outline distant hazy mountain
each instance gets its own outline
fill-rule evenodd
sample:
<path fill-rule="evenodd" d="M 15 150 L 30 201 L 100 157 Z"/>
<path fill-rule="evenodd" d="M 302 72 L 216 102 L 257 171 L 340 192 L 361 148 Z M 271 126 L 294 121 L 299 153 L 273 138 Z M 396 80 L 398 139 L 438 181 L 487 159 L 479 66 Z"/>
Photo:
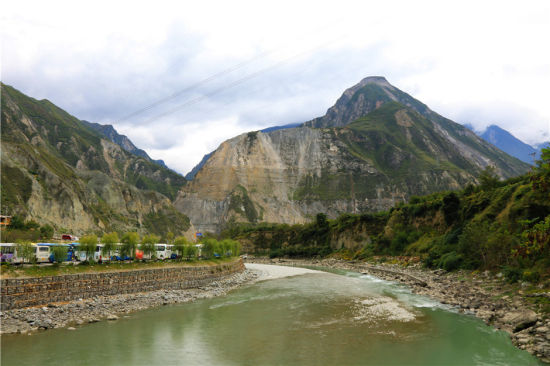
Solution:
<path fill-rule="evenodd" d="M 533 146 L 525 143 L 514 136 L 506 130 L 496 125 L 491 125 L 482 132 L 476 131 L 472 125 L 467 122 L 464 126 L 475 132 L 486 141 L 494 145 L 506 153 L 519 159 L 529 164 L 533 164 L 534 160 L 539 158 L 540 154 L 540 150 L 550 144 L 550 142 L 546 142 Z"/>
<path fill-rule="evenodd" d="M 280 130 L 283 129 L 294 128 L 298 127 L 302 125 L 302 123 L 293 123 L 285 125 L 269 127 L 262 130 L 260 131 L 264 133 Z"/>
<path fill-rule="evenodd" d="M 491 125 L 482 133 L 480 135 L 483 139 L 491 143 L 503 151 L 527 163 L 532 164 L 538 152 L 538 150 L 516 138 L 512 134 L 496 125 Z"/>
<path fill-rule="evenodd" d="M 212 152 L 205 155 L 204 155 L 200 162 L 188 173 L 185 176 L 186 180 L 192 180 L 198 172 L 204 165 L 208 160 L 213 153 L 214 152 Z"/>
<path fill-rule="evenodd" d="M 543 148 L 550 148 L 550 141 L 546 141 L 548 142 L 545 142 L 538 144 L 535 146 L 538 152 Z"/>

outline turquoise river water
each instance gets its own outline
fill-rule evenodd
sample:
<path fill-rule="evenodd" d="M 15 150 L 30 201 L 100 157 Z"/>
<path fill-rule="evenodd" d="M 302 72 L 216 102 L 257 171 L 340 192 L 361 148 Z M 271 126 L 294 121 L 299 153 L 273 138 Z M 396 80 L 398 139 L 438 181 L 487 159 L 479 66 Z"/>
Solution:
<path fill-rule="evenodd" d="M 505 333 L 493 329 L 471 316 L 463 315 L 432 300 L 412 294 L 407 287 L 356 273 L 332 271 L 268 280 L 245 286 L 225 296 L 137 312 L 114 322 L 104 321 L 79 327 L 73 331 L 62 329 L 50 330 L 29 335 L 2 335 L 1 365 L 236 365 L 536 365 L 540 364 L 533 356 L 514 347 Z"/>

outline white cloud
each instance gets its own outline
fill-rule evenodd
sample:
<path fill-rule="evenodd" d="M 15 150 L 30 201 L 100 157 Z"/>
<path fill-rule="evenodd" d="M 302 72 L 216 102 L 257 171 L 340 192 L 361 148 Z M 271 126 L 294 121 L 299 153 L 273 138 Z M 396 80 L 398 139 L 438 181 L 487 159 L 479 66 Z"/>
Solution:
<path fill-rule="evenodd" d="M 400 1 L 375 2 L 353 1 L 278 1 L 268 2 L 246 1 L 156 2 L 98 1 L 85 4 L 68 1 L 20 1 L 3 4 L 2 12 L 2 80 L 35 98 L 46 98 L 80 118 L 102 123 L 111 123 L 154 157 L 165 161 L 183 174 L 224 140 L 244 131 L 306 120 L 323 114 L 344 90 L 368 75 L 385 75 L 391 83 L 426 103 L 434 110 L 459 122 L 471 122 L 479 128 L 495 122 L 529 143 L 535 143 L 550 137 L 550 108 L 546 86 L 550 84 L 550 48 L 546 47 L 550 26 L 550 4 L 545 1 L 486 1 L 482 2 Z M 224 70 L 222 74 L 141 115 L 122 120 L 127 115 Z M 160 118 L 152 118 L 174 109 L 178 111 Z"/>

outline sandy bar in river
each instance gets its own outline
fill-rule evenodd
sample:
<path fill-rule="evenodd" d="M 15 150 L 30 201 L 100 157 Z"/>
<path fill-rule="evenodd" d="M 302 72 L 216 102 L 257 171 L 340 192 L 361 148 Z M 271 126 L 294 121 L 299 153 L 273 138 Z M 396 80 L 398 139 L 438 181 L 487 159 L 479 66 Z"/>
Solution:
<path fill-rule="evenodd" d="M 251 263 L 246 263 L 245 265 L 247 269 L 253 270 L 258 272 L 259 276 L 257 279 L 258 281 L 281 278 L 306 274 L 313 273 L 324 273 L 319 271 L 302 268 L 283 266 L 263 264 Z"/>

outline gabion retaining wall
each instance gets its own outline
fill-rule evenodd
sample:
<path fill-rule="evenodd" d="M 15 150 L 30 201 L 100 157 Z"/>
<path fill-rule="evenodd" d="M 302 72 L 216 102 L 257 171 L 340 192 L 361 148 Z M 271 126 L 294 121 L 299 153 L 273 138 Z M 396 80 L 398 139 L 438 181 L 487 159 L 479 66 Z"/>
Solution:
<path fill-rule="evenodd" d="M 144 292 L 165 289 L 184 289 L 200 287 L 237 272 L 242 272 L 245 268 L 242 258 L 233 262 L 220 264 L 215 266 L 179 267 L 157 268 L 110 272 L 89 273 L 15 279 L 0 279 L 1 309 L 3 310 L 45 305 L 49 303 L 69 301 L 97 296 Z"/>

